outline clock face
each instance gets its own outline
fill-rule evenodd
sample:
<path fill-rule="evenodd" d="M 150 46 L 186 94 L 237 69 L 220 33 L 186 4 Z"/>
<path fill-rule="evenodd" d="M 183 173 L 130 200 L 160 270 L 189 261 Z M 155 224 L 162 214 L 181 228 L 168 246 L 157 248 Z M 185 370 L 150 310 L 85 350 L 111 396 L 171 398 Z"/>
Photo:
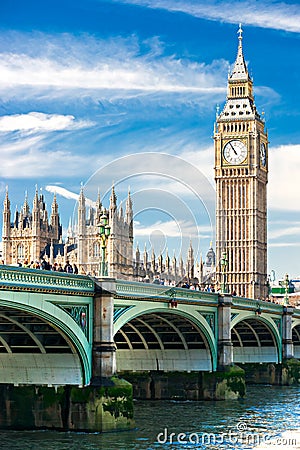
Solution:
<path fill-rule="evenodd" d="M 261 143 L 260 150 L 260 158 L 262 166 L 266 167 L 266 148 L 264 143 Z"/>
<path fill-rule="evenodd" d="M 238 164 L 242 163 L 245 159 L 247 155 L 247 148 L 245 144 L 241 141 L 239 140 L 231 140 L 224 146 L 223 153 L 225 159 L 228 163 L 233 164 Z"/>

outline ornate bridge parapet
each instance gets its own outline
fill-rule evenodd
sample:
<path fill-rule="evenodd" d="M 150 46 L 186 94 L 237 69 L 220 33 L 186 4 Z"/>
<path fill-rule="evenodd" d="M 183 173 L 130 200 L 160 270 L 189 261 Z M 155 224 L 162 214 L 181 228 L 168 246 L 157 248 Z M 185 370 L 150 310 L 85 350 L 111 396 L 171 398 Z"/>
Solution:
<path fill-rule="evenodd" d="M 0 289 L 20 291 L 49 292 L 55 294 L 55 293 L 71 295 L 85 295 L 89 296 L 94 293 L 94 282 L 89 277 L 78 275 L 74 275 L 61 272 L 56 272 L 22 268 L 2 265 L 4 266 L 0 266 Z"/>

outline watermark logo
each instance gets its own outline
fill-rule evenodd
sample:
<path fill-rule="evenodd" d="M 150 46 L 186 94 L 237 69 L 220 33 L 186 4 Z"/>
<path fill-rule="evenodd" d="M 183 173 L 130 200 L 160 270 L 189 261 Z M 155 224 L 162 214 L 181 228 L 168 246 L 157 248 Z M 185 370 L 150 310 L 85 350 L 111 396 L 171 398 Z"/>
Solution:
<path fill-rule="evenodd" d="M 243 422 L 239 422 L 235 428 L 231 429 L 227 432 L 219 433 L 209 433 L 205 432 L 201 433 L 196 433 L 178 432 L 180 433 L 170 432 L 167 427 L 157 435 L 157 443 L 162 444 L 190 444 L 207 446 L 208 445 L 241 445 L 262 446 L 271 448 L 275 446 L 285 446 L 290 449 L 299 448 L 295 437 L 283 436 L 275 436 L 272 434 L 259 432 L 249 429 L 247 423 Z"/>

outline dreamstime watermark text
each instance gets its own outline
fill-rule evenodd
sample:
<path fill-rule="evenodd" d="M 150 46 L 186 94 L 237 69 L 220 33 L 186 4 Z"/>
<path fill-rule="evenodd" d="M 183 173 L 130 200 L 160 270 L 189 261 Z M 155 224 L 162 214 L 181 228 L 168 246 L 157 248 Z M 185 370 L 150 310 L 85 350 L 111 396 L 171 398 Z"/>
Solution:
<path fill-rule="evenodd" d="M 171 432 L 166 428 L 157 435 L 157 442 L 160 444 L 185 444 L 208 445 L 219 445 L 223 444 L 234 445 L 238 444 L 251 445 L 267 445 L 271 447 L 274 446 L 285 446 L 290 449 L 293 448 L 297 448 L 297 439 L 292 437 L 275 436 L 271 434 L 248 430 L 247 424 L 243 422 L 239 422 L 235 428 L 223 433 L 190 433 L 178 432 L 180 433 Z"/>

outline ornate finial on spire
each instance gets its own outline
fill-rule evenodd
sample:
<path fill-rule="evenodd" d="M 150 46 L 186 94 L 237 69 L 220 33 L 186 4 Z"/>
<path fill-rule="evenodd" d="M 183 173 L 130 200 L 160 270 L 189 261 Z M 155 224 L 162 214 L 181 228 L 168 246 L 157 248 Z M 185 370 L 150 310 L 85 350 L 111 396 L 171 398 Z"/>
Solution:
<path fill-rule="evenodd" d="M 239 46 L 243 45 L 242 44 L 242 38 L 243 40 L 242 35 L 243 32 L 241 23 L 240 22 L 238 32 L 236 32 L 240 35 L 238 36 L 239 42 Z"/>

